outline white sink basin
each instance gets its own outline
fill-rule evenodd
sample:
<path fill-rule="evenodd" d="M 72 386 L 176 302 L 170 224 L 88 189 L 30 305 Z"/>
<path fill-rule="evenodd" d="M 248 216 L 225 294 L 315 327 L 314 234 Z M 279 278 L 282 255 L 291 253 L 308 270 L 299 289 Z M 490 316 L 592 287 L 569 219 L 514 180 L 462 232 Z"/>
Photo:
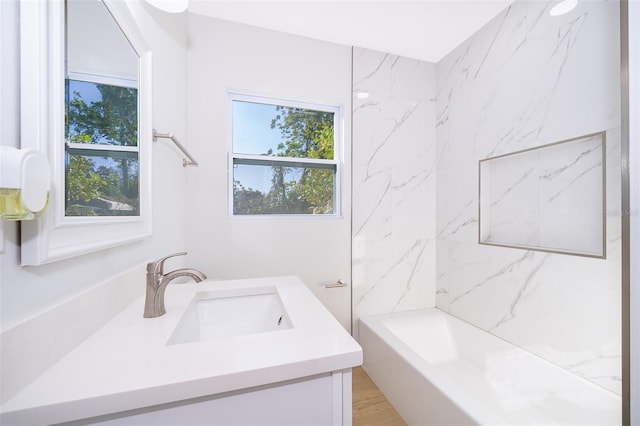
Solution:
<path fill-rule="evenodd" d="M 255 288 L 234 293 L 209 291 L 197 292 L 166 344 L 170 345 L 217 339 L 225 337 L 278 331 L 291 328 L 291 323 L 275 288 L 271 287 Z"/>

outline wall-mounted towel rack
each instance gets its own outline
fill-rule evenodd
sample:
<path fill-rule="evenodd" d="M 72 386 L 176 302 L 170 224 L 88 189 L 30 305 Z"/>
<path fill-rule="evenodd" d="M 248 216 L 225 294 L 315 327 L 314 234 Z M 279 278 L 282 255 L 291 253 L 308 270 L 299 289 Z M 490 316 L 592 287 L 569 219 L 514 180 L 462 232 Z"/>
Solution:
<path fill-rule="evenodd" d="M 159 132 L 153 129 L 153 142 L 157 141 L 158 138 L 163 138 L 170 139 L 182 152 L 187 158 L 182 160 L 184 167 L 189 166 L 197 166 L 198 164 L 195 159 L 191 156 L 183 145 L 176 139 L 172 133 L 165 133 Z"/>

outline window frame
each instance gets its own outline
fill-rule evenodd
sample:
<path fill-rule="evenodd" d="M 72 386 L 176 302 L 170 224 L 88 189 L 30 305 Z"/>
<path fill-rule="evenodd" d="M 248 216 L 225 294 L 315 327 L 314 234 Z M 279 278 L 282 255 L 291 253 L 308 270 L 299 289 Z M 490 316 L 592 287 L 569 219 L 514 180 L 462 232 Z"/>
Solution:
<path fill-rule="evenodd" d="M 342 122 L 342 107 L 336 104 L 294 100 L 235 92 L 228 92 L 228 157 L 227 173 L 228 203 L 228 214 L 230 218 L 239 219 L 259 218 L 288 219 L 294 218 L 305 219 L 331 219 L 342 218 L 342 151 L 343 147 Z M 233 145 L 233 101 L 254 103 L 305 109 L 334 113 L 334 158 L 330 160 L 298 157 L 284 157 L 264 155 L 235 153 Z M 235 160 L 250 162 L 255 164 L 262 163 L 266 165 L 275 164 L 285 166 L 289 165 L 301 167 L 305 165 L 318 166 L 335 169 L 333 193 L 334 197 L 334 206 L 333 213 L 323 214 L 306 213 L 302 214 L 283 213 L 265 214 L 234 214 L 234 194 L 233 189 Z"/>
<path fill-rule="evenodd" d="M 151 94 L 152 52 L 128 6 L 116 0 L 101 0 L 127 38 L 138 57 L 138 143 L 140 216 L 65 216 L 65 154 L 66 148 L 65 121 L 65 47 L 66 25 L 64 0 L 53 0 L 45 2 L 20 2 L 21 63 L 21 148 L 33 148 L 43 152 L 49 160 L 51 167 L 51 190 L 48 208 L 35 220 L 22 222 L 21 239 L 21 266 L 42 265 L 118 246 L 140 240 L 151 235 L 151 191 L 152 103 Z"/>

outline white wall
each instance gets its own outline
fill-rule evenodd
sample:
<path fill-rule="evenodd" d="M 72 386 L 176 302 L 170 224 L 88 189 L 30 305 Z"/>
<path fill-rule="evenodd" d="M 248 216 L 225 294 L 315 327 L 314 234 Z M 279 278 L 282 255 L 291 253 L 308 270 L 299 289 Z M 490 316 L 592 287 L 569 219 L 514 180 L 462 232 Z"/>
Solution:
<path fill-rule="evenodd" d="M 547 2 L 521 1 L 514 4 L 438 64 L 437 73 L 438 164 L 437 169 L 438 307 L 615 392 L 620 392 L 621 362 L 620 299 L 621 295 L 620 194 L 620 116 L 619 15 L 618 2 L 581 1 L 574 12 L 555 18 L 548 16 Z M 607 260 L 478 245 L 478 160 L 603 130 L 607 130 Z"/>
<path fill-rule="evenodd" d="M 20 267 L 20 223 L 4 221 L 5 250 L 0 257 L 1 266 L 0 301 L 0 323 L 3 331 L 55 305 L 116 276 L 131 267 L 172 252 L 185 249 L 185 174 L 179 156 L 166 144 L 159 142 L 153 146 L 153 236 L 143 241 L 37 267 Z M 131 3 L 130 7 L 153 49 L 154 68 L 153 73 L 153 123 L 158 129 L 186 135 L 186 16 L 172 16 L 159 12 L 143 3 Z M 3 60 L 2 145 L 19 146 L 20 117 L 19 112 L 19 74 L 15 68 L 7 67 L 10 72 L 5 73 L 4 58 L 12 58 L 8 63 L 19 64 L 19 9 L 17 1 L 2 1 L 2 54 Z M 141 266 L 139 274 L 139 295 L 144 292 L 144 270 Z M 17 368 L 3 363 L 2 369 Z M 92 307 L 87 305 L 86 314 L 91 315 Z M 64 333 L 65 329 L 57 329 L 52 332 Z M 6 18 L 12 25 L 5 25 Z"/>
<path fill-rule="evenodd" d="M 350 299 L 349 288 L 326 290 L 323 284 L 334 283 L 339 277 L 349 281 L 350 249 L 350 108 L 351 83 L 350 78 L 351 48 L 196 15 L 189 14 L 189 105 L 188 109 L 189 135 L 193 148 L 193 154 L 202 166 L 189 170 L 187 194 L 188 246 L 191 251 L 189 263 L 208 272 L 210 277 L 223 279 L 281 275 L 298 275 L 348 330 L 350 317 Z M 342 105 L 344 140 L 343 147 L 342 218 L 230 218 L 228 213 L 227 158 L 230 129 L 229 105 L 227 95 L 228 90 L 288 99 Z"/>
<path fill-rule="evenodd" d="M 436 278 L 435 273 L 435 188 L 435 64 L 354 47 L 353 68 L 354 95 L 353 130 L 353 247 L 352 251 L 353 273 L 353 308 L 354 332 L 357 319 L 362 316 L 431 307 L 435 305 Z M 366 99 L 357 99 L 356 94 L 366 90 L 370 96 Z"/>

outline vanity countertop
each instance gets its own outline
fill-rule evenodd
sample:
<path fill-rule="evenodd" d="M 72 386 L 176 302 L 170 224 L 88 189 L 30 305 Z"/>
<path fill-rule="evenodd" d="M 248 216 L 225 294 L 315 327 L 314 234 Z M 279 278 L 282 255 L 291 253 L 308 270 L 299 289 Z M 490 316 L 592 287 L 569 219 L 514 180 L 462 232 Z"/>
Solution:
<path fill-rule="evenodd" d="M 173 284 L 168 286 L 165 299 L 167 313 L 160 318 L 143 319 L 144 297 L 137 300 L 3 405 L 0 412 L 0 424 L 57 423 L 254 387 L 359 366 L 362 362 L 362 349 L 297 277 L 272 277 L 267 278 L 220 281 L 205 280 L 201 283 Z M 206 291 L 222 292 L 256 287 L 275 287 L 294 327 L 280 331 L 220 338 L 201 342 L 167 345 L 170 336 L 197 292 Z"/>

